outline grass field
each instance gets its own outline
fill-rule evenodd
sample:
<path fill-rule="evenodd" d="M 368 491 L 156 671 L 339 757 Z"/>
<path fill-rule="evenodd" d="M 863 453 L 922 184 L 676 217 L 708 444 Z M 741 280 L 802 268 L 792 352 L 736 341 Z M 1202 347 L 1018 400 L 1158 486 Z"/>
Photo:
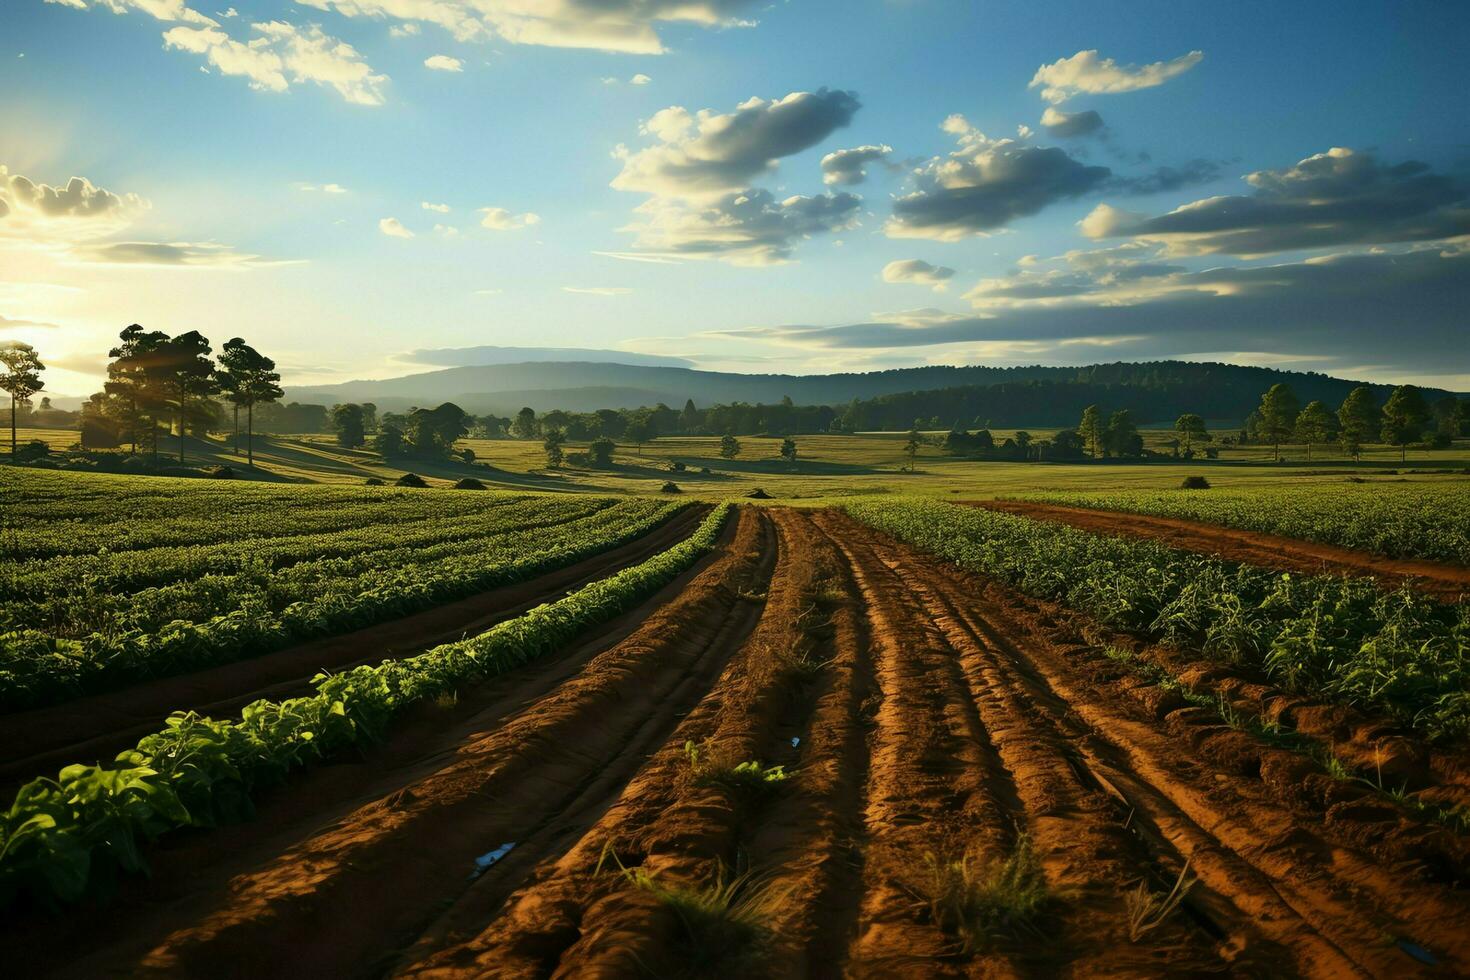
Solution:
<path fill-rule="evenodd" d="M 1320 446 L 1309 463 L 1300 447 L 1283 447 L 1284 463 L 1272 463 L 1269 447 L 1223 447 L 1218 461 L 1067 463 L 1027 463 L 957 459 L 939 449 L 944 433 L 928 433 L 932 442 L 919 451 L 913 472 L 905 472 L 904 433 L 797 436 L 798 460 L 794 467 L 779 458 L 780 438 L 741 437 L 741 456 L 724 461 L 715 437 L 664 437 L 644 445 L 641 452 L 620 444 L 612 471 L 578 468 L 547 469 L 539 441 L 465 439 L 459 446 L 475 451 L 476 464 L 447 460 L 385 460 L 369 450 L 342 450 L 329 435 L 256 438 L 256 466 L 264 478 L 292 482 L 359 483 L 372 476 L 388 482 L 411 470 L 433 482 L 449 483 L 470 475 L 504 489 L 657 495 L 666 481 L 674 481 L 686 495 L 714 501 L 742 497 L 758 486 L 779 500 L 810 502 L 869 494 L 954 495 L 982 498 L 1032 491 L 1101 491 L 1173 488 L 1187 475 L 1205 475 L 1212 484 L 1246 487 L 1273 484 L 1280 480 L 1339 481 L 1350 473 L 1390 480 L 1409 470 L 1453 471 L 1409 474 L 1409 479 L 1462 479 L 1470 461 L 1470 440 L 1445 450 L 1409 450 L 1403 463 L 1396 448 L 1376 445 L 1358 463 Z M 230 452 L 227 442 L 190 440 L 187 451 L 192 463 L 226 464 L 244 473 L 241 459 Z M 42 438 L 58 449 L 75 442 L 75 433 L 59 430 L 22 430 L 21 438 Z M 1169 433 L 1144 429 L 1145 442 L 1158 447 Z M 167 440 L 160 453 L 178 452 L 176 442 Z M 669 470 L 676 461 L 686 465 L 683 473 Z M 996 430 L 997 440 L 1012 435 L 1010 430 Z M 1037 429 L 1032 434 L 1044 439 L 1051 431 Z"/>

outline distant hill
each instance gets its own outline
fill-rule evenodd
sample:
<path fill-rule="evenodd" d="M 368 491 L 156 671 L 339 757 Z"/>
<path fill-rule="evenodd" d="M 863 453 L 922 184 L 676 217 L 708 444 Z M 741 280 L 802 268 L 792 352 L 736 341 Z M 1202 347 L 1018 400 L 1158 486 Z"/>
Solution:
<path fill-rule="evenodd" d="M 452 401 L 471 413 L 509 415 L 526 405 L 541 413 L 553 409 L 588 411 L 599 408 L 632 408 L 661 402 L 678 409 L 690 398 L 701 408 L 733 402 L 776 403 L 788 396 L 795 404 L 844 406 L 850 402 L 896 396 L 877 413 L 885 417 L 938 415 L 949 425 L 951 412 L 977 407 L 997 425 L 1053 425 L 1054 406 L 1027 399 L 1003 403 L 953 392 L 941 400 L 914 393 L 1039 381 L 1066 385 L 1082 397 L 1097 395 L 1104 408 L 1131 408 L 1140 422 L 1170 421 L 1185 410 L 1211 418 L 1244 418 L 1273 383 L 1288 383 L 1303 403 L 1318 398 L 1334 409 L 1359 382 L 1315 373 L 1221 364 L 1172 361 L 1103 364 L 1080 367 L 929 366 L 872 372 L 821 375 L 737 374 L 676 367 L 576 361 L 546 361 L 454 367 L 396 378 L 288 388 L 285 399 L 307 403 L 372 402 L 385 412 Z M 1382 402 L 1393 386 L 1371 385 Z M 1425 388 L 1425 396 L 1433 401 L 1449 392 Z"/>
<path fill-rule="evenodd" d="M 483 366 L 537 362 L 591 362 L 611 364 L 692 368 L 693 361 L 680 357 L 599 349 L 514 347 L 485 345 L 463 348 L 419 349 L 398 358 L 407 362 L 437 367 Z"/>

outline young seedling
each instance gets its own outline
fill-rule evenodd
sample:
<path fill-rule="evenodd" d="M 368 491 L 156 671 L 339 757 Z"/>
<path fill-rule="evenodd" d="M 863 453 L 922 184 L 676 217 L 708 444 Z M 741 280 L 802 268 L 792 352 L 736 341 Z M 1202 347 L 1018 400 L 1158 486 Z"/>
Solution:
<path fill-rule="evenodd" d="M 1145 935 L 1163 923 L 1182 903 L 1197 880 L 1188 877 L 1189 862 L 1187 860 L 1172 889 L 1164 896 L 1149 889 L 1147 881 L 1140 881 L 1136 889 L 1125 897 L 1125 907 L 1129 914 L 1129 936 L 1131 941 L 1136 943 Z"/>

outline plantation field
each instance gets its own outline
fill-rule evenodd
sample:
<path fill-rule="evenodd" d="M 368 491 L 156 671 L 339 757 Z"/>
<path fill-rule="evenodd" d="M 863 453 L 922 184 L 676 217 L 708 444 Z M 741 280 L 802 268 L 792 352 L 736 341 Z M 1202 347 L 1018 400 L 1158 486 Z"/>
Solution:
<path fill-rule="evenodd" d="M 1367 550 L 1394 558 L 1421 558 L 1470 565 L 1470 480 L 1426 485 L 1315 485 L 1308 487 L 1225 488 L 1205 493 L 1178 490 L 1100 494 L 1072 493 L 1028 494 L 1021 498 L 1062 505 L 1179 518 Z"/>
<path fill-rule="evenodd" d="M 446 459 L 384 459 L 370 450 L 342 450 L 331 436 L 256 437 L 257 477 L 284 482 L 360 484 L 369 477 L 391 482 L 410 470 L 437 486 L 447 486 L 464 477 L 474 477 L 500 489 L 660 496 L 665 483 L 672 480 L 686 496 L 712 501 L 741 498 L 758 486 L 779 500 L 806 504 L 867 495 L 904 495 L 984 497 L 1042 491 L 1160 490 L 1177 487 L 1186 475 L 1204 475 L 1216 486 L 1256 487 L 1283 481 L 1340 483 L 1351 474 L 1375 481 L 1465 481 L 1470 463 L 1470 441 L 1444 450 L 1409 450 L 1403 463 L 1395 447 L 1370 446 L 1358 463 L 1320 446 L 1312 462 L 1290 447 L 1284 449 L 1285 464 L 1272 463 L 1270 447 L 1222 447 L 1219 461 L 1119 461 L 1039 464 L 1008 461 L 982 461 L 951 457 L 939 447 L 946 433 L 933 432 L 918 453 L 913 472 L 905 472 L 904 433 L 797 436 L 798 458 L 795 467 L 778 457 L 781 438 L 741 436 L 741 454 L 731 461 L 719 457 L 719 438 L 670 436 L 637 447 L 620 443 L 610 471 L 570 465 L 548 470 L 540 440 L 462 439 L 457 445 L 475 452 L 475 463 Z M 190 464 L 229 465 L 241 476 L 252 475 L 225 441 L 188 439 Z M 1143 429 L 1145 444 L 1161 451 L 1171 433 Z M 170 438 L 160 445 L 163 458 L 176 456 L 177 442 Z M 1014 435 L 1009 429 L 993 431 L 999 441 Z M 1053 430 L 1030 430 L 1037 439 L 1049 437 Z M 585 445 L 568 444 L 568 452 L 585 451 Z M 74 441 L 74 433 L 51 444 Z"/>
<path fill-rule="evenodd" d="M 311 638 L 358 628 L 565 566 L 649 532 L 680 509 L 676 502 L 599 497 L 331 488 L 308 494 L 277 487 L 169 479 L 90 476 L 9 470 L 0 473 L 0 550 L 7 559 L 0 569 L 0 706 L 10 709 L 35 707 L 152 678 L 215 665 Z"/>
<path fill-rule="evenodd" d="M 803 507 L 693 504 L 699 495 L 473 492 L 0 471 L 6 643 L 32 643 L 0 679 L 35 699 L 28 711 L 0 708 L 0 784 L 16 791 L 0 818 L 0 960 L 18 975 L 639 976 L 1261 975 L 1411 977 L 1470 973 L 1470 604 L 1459 601 L 1455 566 L 1435 564 L 1434 521 L 1458 527 L 1457 479 L 1351 485 L 1339 474 L 1284 484 L 1280 470 L 1241 465 L 1242 479 L 1186 498 L 1274 514 L 1281 540 L 1231 559 L 1149 534 L 1102 533 L 956 500 L 947 490 L 858 494 L 815 481 Z M 1419 564 L 1375 556 L 1353 522 L 1397 527 Z M 1173 467 L 1082 467 L 1096 480 Z M 1072 468 L 965 463 L 1050 473 Z"/>

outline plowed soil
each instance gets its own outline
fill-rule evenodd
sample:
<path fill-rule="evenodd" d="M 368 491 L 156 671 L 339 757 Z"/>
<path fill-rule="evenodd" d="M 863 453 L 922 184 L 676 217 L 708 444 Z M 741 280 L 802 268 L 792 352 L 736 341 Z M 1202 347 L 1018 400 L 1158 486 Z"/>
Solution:
<path fill-rule="evenodd" d="M 1129 643 L 1082 617 L 949 567 L 832 512 L 746 509 L 716 553 L 644 605 L 561 653 L 414 715 L 373 755 L 304 773 L 263 802 L 255 822 L 166 840 L 150 852 L 153 878 L 124 883 L 112 903 L 0 923 L 0 960 L 14 976 L 571 977 L 1422 976 L 1470 973 L 1470 861 L 1465 837 L 1361 783 L 1330 778 L 1309 757 L 1269 743 L 1103 654 L 1104 645 Z M 977 874 L 1026 845 L 1037 855 L 1049 897 L 1031 920 L 999 919 L 971 948 L 931 901 L 933 868 L 965 857 Z M 1277 705 L 1260 685 L 1134 645 L 1139 660 L 1314 733 L 1311 705 Z M 724 880 L 755 912 L 737 923 L 678 903 L 703 886 Z M 1139 931 L 1130 894 L 1165 894 L 1181 875 L 1193 883 L 1179 908 Z M 1396 755 L 1429 788 L 1454 789 L 1457 773 L 1404 745 Z M 752 783 L 731 770 L 745 761 L 785 767 L 787 779 Z M 1363 730 L 1363 746 L 1393 734 Z"/>
<path fill-rule="evenodd" d="M 1034 519 L 1056 521 L 1094 533 L 1154 539 L 1171 547 L 1213 555 L 1227 560 L 1298 573 L 1377 577 L 1386 586 L 1394 587 L 1410 579 L 1417 588 L 1449 602 L 1470 594 L 1470 568 L 1436 562 L 1392 559 L 1357 550 L 1180 519 L 1024 501 L 998 500 L 976 504 L 989 509 Z"/>

